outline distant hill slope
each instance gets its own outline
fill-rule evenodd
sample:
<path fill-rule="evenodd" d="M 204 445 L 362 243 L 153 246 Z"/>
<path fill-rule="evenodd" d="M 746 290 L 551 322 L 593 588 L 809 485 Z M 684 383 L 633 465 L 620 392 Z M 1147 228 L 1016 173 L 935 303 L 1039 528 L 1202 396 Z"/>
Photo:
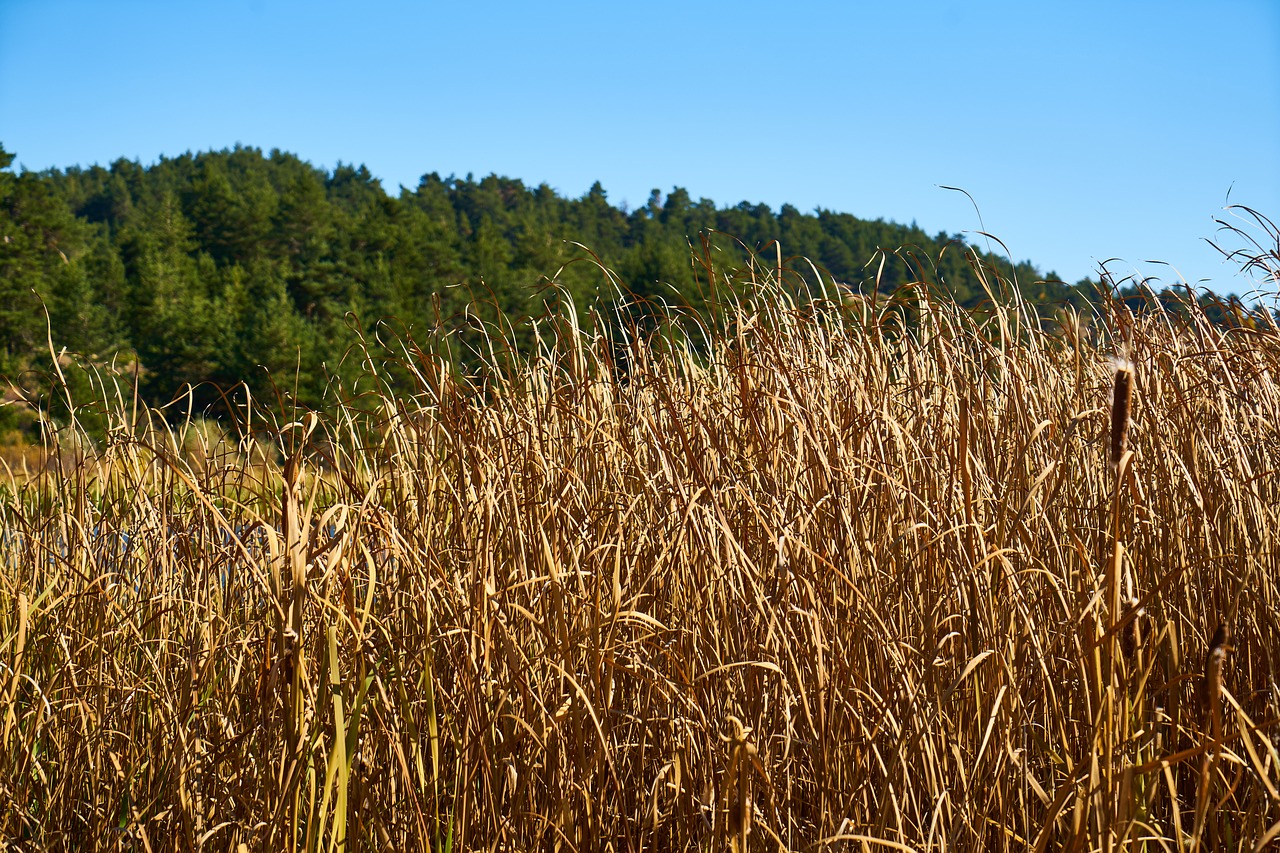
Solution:
<path fill-rule="evenodd" d="M 952 235 L 822 210 L 805 214 L 786 204 L 776 213 L 763 203 L 721 207 L 677 188 L 630 212 L 611 205 L 599 183 L 581 198 L 563 198 L 549 187 L 491 175 L 480 180 L 426 174 L 417 186 L 392 197 L 363 166 L 321 170 L 286 152 L 237 149 L 184 155 L 147 166 L 121 159 L 109 166 L 15 174 L 7 170 L 14 157 L 0 151 L 0 374 L 13 375 L 48 347 L 41 299 L 49 310 L 54 346 L 104 358 L 116 353 L 137 354 L 146 393 L 165 400 L 188 383 L 211 382 L 226 387 L 245 381 L 264 389 L 265 371 L 297 378 L 303 398 L 315 400 L 353 338 L 347 324 L 358 322 L 366 332 L 381 318 L 395 316 L 407 325 L 433 324 L 482 295 L 510 316 L 536 310 L 535 289 L 565 265 L 557 280 L 577 299 L 591 299 L 606 280 L 581 248 L 585 245 L 636 294 L 686 299 L 696 308 L 699 289 L 689 244 L 699 249 L 703 232 L 723 265 L 745 262 L 747 248 L 774 262 L 778 240 L 786 256 L 809 258 L 841 283 L 890 289 L 921 276 L 901 256 L 867 267 L 877 251 L 916 247 L 909 255 L 962 303 L 973 304 L 986 297 L 970 268 Z M 1080 300 L 1078 290 L 1045 279 L 1032 265 L 986 258 L 1036 301 Z"/>

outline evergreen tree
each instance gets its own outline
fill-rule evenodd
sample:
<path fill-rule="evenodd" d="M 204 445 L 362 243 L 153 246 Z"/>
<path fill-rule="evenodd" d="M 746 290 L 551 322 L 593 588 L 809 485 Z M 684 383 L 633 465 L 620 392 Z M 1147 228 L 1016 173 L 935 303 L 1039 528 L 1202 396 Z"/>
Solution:
<path fill-rule="evenodd" d="M 432 172 L 393 198 L 364 166 L 340 164 L 329 174 L 288 153 L 238 146 L 232 150 L 187 153 L 146 166 L 123 159 L 105 167 L 13 174 L 13 157 L 0 148 L 0 373 L 12 377 L 36 363 L 47 346 L 43 306 L 49 311 L 54 344 L 104 361 L 118 354 L 138 356 L 144 391 L 153 402 L 165 402 L 195 385 L 197 406 L 220 406 L 219 388 L 247 381 L 255 395 L 274 393 L 267 372 L 308 404 L 321 405 L 329 378 L 355 371 L 345 355 L 357 332 L 370 336 L 390 317 L 401 330 L 450 330 L 478 346 L 473 319 L 519 327 L 522 317 L 541 315 L 555 299 L 545 287 L 549 279 L 579 307 L 614 296 L 598 264 L 614 271 L 632 294 L 699 310 L 712 310 L 707 264 L 723 270 L 746 264 L 754 251 L 772 268 L 780 247 L 784 261 L 806 257 L 846 286 L 889 290 L 920 279 L 948 289 L 965 305 L 987 299 L 962 240 L 906 226 L 824 210 L 806 214 L 787 204 L 775 213 L 767 205 L 745 203 L 723 209 L 676 186 L 666 196 L 654 189 L 646 205 L 628 213 L 612 204 L 598 181 L 579 199 L 503 176 L 444 178 Z M 980 259 L 1004 276 L 1015 276 L 1024 295 L 1044 303 L 1085 298 L 1078 289 L 1042 280 L 1033 266 L 983 254 Z"/>

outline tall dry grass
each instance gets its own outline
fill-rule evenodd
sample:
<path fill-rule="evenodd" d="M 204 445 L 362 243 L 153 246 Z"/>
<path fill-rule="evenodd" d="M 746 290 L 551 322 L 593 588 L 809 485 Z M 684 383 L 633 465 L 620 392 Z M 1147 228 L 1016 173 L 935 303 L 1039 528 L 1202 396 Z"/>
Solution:
<path fill-rule="evenodd" d="M 757 267 L 746 297 L 727 306 L 716 325 L 645 337 L 565 305 L 523 363 L 492 349 L 493 370 L 469 378 L 410 343 L 365 352 L 373 393 L 329 418 L 302 412 L 284 425 L 245 407 L 246 439 L 203 455 L 119 395 L 109 440 L 93 455 L 9 481 L 0 504 L 0 833 L 12 849 L 229 850 L 1120 850 L 1256 849 L 1280 828 L 1276 616 L 1280 600 L 1280 330 L 1263 315 L 1216 326 L 1195 306 L 1178 314 L 1117 303 L 1047 324 L 1010 296 L 972 315 L 921 286 L 892 300 L 842 299 L 832 285 Z M 1116 355 L 1128 360 L 1124 427 L 1111 427 Z"/>

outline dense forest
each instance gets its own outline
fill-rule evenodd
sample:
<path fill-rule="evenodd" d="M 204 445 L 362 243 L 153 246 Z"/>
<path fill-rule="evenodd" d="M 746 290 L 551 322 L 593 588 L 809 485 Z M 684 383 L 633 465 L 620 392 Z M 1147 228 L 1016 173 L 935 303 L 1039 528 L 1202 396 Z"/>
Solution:
<path fill-rule="evenodd" d="M 807 258 L 842 285 L 888 290 L 925 278 L 970 306 L 986 298 L 958 236 L 839 213 L 744 203 L 725 208 L 675 187 L 667 196 L 655 189 L 646 205 L 630 211 L 613 205 L 598 182 L 581 198 L 566 198 L 549 187 L 493 175 L 480 179 L 425 174 L 417 186 L 390 195 L 366 168 L 340 164 L 329 173 L 288 153 L 245 147 L 162 159 L 151 165 L 120 159 L 110 165 L 37 172 L 13 170 L 14 155 L 0 147 L 0 370 L 11 401 L 19 387 L 36 394 L 55 353 L 75 353 L 96 364 L 128 367 L 145 399 L 160 405 L 196 386 L 192 401 L 199 407 L 219 406 L 217 389 L 245 383 L 259 395 L 270 391 L 271 377 L 287 377 L 302 403 L 320 405 L 333 377 L 359 372 L 359 360 L 348 357 L 352 343 L 385 321 L 412 334 L 456 323 L 466 309 L 488 320 L 526 318 L 544 313 L 550 282 L 580 305 L 619 296 L 600 266 L 610 269 L 631 295 L 704 309 L 706 274 L 698 254 L 729 270 L 755 253 L 776 264 L 777 246 L 790 259 Z M 981 255 L 1036 303 L 1080 302 L 1084 290 L 1058 282 L 1031 266 Z M 19 426 L 18 406 L 0 410 L 0 431 Z"/>

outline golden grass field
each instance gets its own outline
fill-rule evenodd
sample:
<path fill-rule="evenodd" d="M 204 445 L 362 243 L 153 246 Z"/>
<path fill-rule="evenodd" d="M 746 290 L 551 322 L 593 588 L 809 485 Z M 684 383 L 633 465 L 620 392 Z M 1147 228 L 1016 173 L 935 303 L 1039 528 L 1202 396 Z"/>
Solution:
<path fill-rule="evenodd" d="M 762 268 L 716 324 L 654 339 L 610 332 L 591 313 L 559 315 L 530 359 L 468 379 L 411 345 L 369 360 L 369 396 L 331 416 L 297 412 L 287 424 L 245 408 L 252 431 L 207 445 L 118 396 L 108 440 L 85 453 L 72 425 L 46 467 L 11 473 L 0 495 L 0 835 L 11 850 L 872 851 L 882 850 L 1262 850 L 1280 833 L 1280 630 L 1280 328 L 1261 313 L 1214 325 L 1198 307 L 1177 313 L 1116 303 L 1043 322 L 993 281 L 991 310 L 972 315 L 921 285 L 887 300 L 840 299 L 835 287 Z"/>

